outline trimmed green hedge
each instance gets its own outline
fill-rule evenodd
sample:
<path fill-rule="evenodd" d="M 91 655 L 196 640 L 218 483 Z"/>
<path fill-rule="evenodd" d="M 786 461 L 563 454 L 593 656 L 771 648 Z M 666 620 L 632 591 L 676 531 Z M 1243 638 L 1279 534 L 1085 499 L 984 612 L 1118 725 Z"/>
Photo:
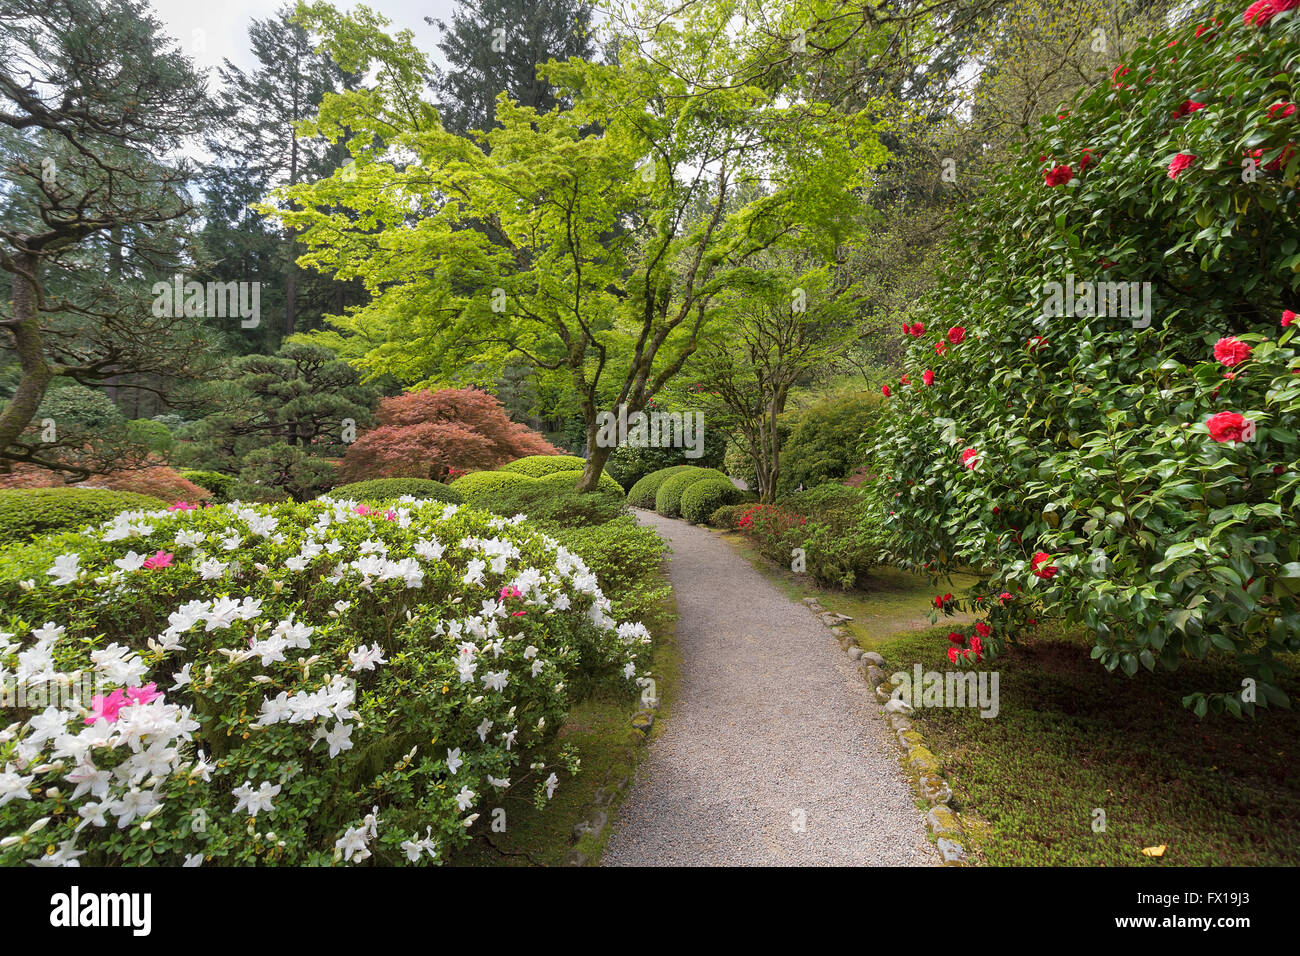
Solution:
<path fill-rule="evenodd" d="M 474 506 L 479 497 L 493 494 L 503 487 L 524 483 L 534 480 L 525 475 L 516 473 L 496 471 L 480 471 L 465 475 L 451 482 L 449 487 L 461 495 L 466 504 Z"/>
<path fill-rule="evenodd" d="M 133 510 L 153 511 L 168 508 L 168 503 L 159 498 L 127 492 L 98 489 L 59 488 L 0 490 L 0 547 L 22 542 L 37 536 L 79 530 L 87 526 L 101 523 L 124 511 Z"/>
<path fill-rule="evenodd" d="M 463 503 L 464 499 L 460 492 L 442 483 L 429 479 L 407 478 L 386 478 L 361 481 L 339 486 L 317 497 L 332 497 L 338 499 L 377 500 L 390 499 L 408 495 L 421 499 L 435 500 L 458 504 Z"/>
<path fill-rule="evenodd" d="M 632 506 L 648 509 L 654 509 L 656 495 L 660 486 L 670 477 L 688 469 L 696 467 L 689 465 L 675 465 L 652 472 L 635 482 L 628 493 L 628 501 Z"/>
<path fill-rule="evenodd" d="M 697 524 L 703 523 L 720 507 L 741 502 L 751 495 L 737 487 L 728 479 L 703 479 L 694 482 L 687 487 L 681 496 L 680 507 L 681 516 L 690 523 Z"/>
<path fill-rule="evenodd" d="M 689 486 L 704 479 L 715 478 L 726 480 L 726 476 L 716 469 L 690 467 L 669 477 L 659 488 L 655 497 L 655 511 L 666 517 L 679 517 L 681 513 L 681 497 Z"/>
<path fill-rule="evenodd" d="M 581 493 L 574 489 L 581 472 L 560 472 L 545 477 L 506 484 L 476 495 L 473 506 L 508 517 L 525 513 L 532 523 L 561 527 L 601 524 L 612 520 L 625 512 L 625 501 L 621 489 L 602 481 L 594 493 Z"/>
<path fill-rule="evenodd" d="M 517 459 L 500 467 L 498 471 L 521 474 L 535 478 L 540 478 L 560 472 L 583 471 L 585 467 L 585 461 L 581 457 L 570 455 L 534 455 Z"/>
<path fill-rule="evenodd" d="M 226 503 L 234 499 L 236 492 L 237 478 L 214 471 L 202 470 L 182 470 L 179 475 L 184 479 L 198 485 L 210 493 L 214 502 L 219 503 Z"/>

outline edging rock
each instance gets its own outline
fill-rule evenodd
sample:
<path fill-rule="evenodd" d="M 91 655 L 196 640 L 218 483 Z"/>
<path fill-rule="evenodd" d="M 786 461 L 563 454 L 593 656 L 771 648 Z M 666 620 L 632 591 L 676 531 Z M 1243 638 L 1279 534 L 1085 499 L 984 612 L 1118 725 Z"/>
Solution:
<path fill-rule="evenodd" d="M 942 776 L 938 760 L 926 745 L 923 736 L 906 716 L 913 709 L 906 702 L 893 698 L 894 686 L 883 670 L 886 661 L 879 653 L 862 651 L 852 636 L 841 625 L 853 618 L 828 612 L 815 597 L 803 598 L 802 603 L 819 616 L 840 645 L 855 663 L 855 668 L 873 690 L 903 752 L 902 763 L 917 794 L 929 806 L 924 819 L 927 828 L 933 836 L 943 866 L 969 866 L 965 832 L 959 815 L 949 805 L 952 798 L 952 788 Z"/>
<path fill-rule="evenodd" d="M 624 776 L 613 780 L 606 780 L 604 785 L 597 789 L 590 804 L 584 810 L 584 816 L 572 827 L 572 838 L 576 843 L 589 836 L 598 843 L 610 820 L 611 808 L 616 807 L 627 794 L 633 782 L 631 777 Z M 641 705 L 632 716 L 630 722 L 634 746 L 645 747 L 650 738 L 659 708 L 659 699 L 648 701 L 642 698 Z M 566 854 L 562 866 L 589 866 L 595 863 L 587 853 L 576 847 Z"/>

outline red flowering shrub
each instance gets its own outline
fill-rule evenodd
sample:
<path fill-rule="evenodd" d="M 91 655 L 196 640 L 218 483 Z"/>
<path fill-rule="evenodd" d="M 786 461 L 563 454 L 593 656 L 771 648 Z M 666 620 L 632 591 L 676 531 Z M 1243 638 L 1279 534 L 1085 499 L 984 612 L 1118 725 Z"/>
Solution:
<path fill-rule="evenodd" d="M 868 485 L 895 563 L 941 576 L 966 567 L 987 569 L 973 591 L 941 611 L 980 610 L 990 629 L 981 653 L 995 656 L 1031 621 L 1056 620 L 1090 630 L 1098 663 L 1130 675 L 1218 651 L 1235 654 L 1254 697 L 1232 687 L 1207 688 L 1184 702 L 1196 712 L 1245 713 L 1286 702 L 1275 677 L 1300 648 L 1300 326 L 1300 152 L 1292 104 L 1300 36 L 1300 0 L 1268 0 L 1220 24 L 1184 25 L 1137 48 L 1109 82 L 1084 92 L 1069 110 L 1049 115 L 1016 164 L 962 217 L 944 278 L 930 303 L 934 315 L 961 315 L 965 331 L 941 354 L 931 339 L 911 344 L 904 371 L 934 370 L 933 387 L 902 390 L 887 407 L 866 451 L 882 478 Z M 1149 297 L 1140 314 L 1085 307 L 1047 310 L 1044 282 L 1123 283 Z M 1068 189 L 1044 189 L 1043 157 L 1077 157 L 1085 147 L 1092 159 Z"/>

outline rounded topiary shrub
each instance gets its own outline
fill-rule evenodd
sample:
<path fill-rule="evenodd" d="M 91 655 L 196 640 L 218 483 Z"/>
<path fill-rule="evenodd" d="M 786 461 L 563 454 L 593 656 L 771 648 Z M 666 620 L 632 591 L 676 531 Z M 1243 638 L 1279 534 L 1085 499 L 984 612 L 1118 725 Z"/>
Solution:
<path fill-rule="evenodd" d="M 526 475 L 538 479 L 558 472 L 577 471 L 581 472 L 585 467 L 585 461 L 581 457 L 570 455 L 533 455 L 520 458 L 501 466 L 498 470 Z"/>
<path fill-rule="evenodd" d="M 462 496 L 463 502 L 473 507 L 480 496 L 489 496 L 507 486 L 524 484 L 536 480 L 523 474 L 498 471 L 481 471 L 471 473 L 456 479 L 447 486 Z"/>
<path fill-rule="evenodd" d="M 385 509 L 316 502 L 125 514 L 94 531 L 19 547 L 0 568 L 0 603 L 9 615 L 0 642 L 0 667 L 19 678 L 17 724 L 0 739 L 0 866 L 69 862 L 87 865 L 293 865 L 437 863 L 472 838 L 512 788 L 544 806 L 568 771 L 549 762 L 571 702 L 598 685 L 631 694 L 638 678 L 637 652 L 650 639 L 640 624 L 615 624 L 595 576 L 582 560 L 527 525 L 437 501 Z"/>
<path fill-rule="evenodd" d="M 621 485 L 611 476 L 603 471 L 599 477 L 596 490 L 602 493 L 615 496 L 622 502 L 625 498 L 625 493 Z M 549 480 L 554 481 L 556 487 L 561 487 L 567 482 L 570 487 L 576 487 L 577 482 L 582 478 L 583 470 L 573 470 L 556 472 L 542 480 Z"/>
<path fill-rule="evenodd" d="M 211 500 L 218 503 L 224 503 L 233 500 L 236 496 L 237 478 L 214 471 L 202 470 L 182 470 L 180 474 L 181 478 L 203 488 L 211 494 Z"/>
<path fill-rule="evenodd" d="M 370 500 L 375 501 L 410 496 L 417 499 L 441 501 L 458 504 L 464 501 L 460 492 L 442 483 L 428 479 L 406 478 L 390 478 L 366 480 L 339 486 L 320 496 L 338 499 Z"/>
<path fill-rule="evenodd" d="M 690 485 L 698 481 L 710 478 L 726 479 L 725 475 L 715 469 L 690 467 L 671 476 L 660 485 L 655 497 L 655 511 L 666 517 L 680 517 L 681 496 Z"/>
<path fill-rule="evenodd" d="M 746 492 L 738 488 L 728 479 L 703 479 L 690 484 L 681 495 L 680 510 L 682 518 L 694 524 L 703 523 L 721 506 L 740 502 L 746 498 Z"/>
<path fill-rule="evenodd" d="M 629 504 L 635 507 L 650 509 L 655 508 L 655 499 L 659 488 L 668 478 L 694 467 L 689 465 L 674 465 L 651 473 L 636 481 L 628 492 L 627 499 Z"/>
<path fill-rule="evenodd" d="M 167 502 L 151 496 L 108 490 L 67 487 L 0 490 L 0 546 L 28 540 L 34 536 L 79 530 L 104 521 L 124 511 L 166 509 Z"/>

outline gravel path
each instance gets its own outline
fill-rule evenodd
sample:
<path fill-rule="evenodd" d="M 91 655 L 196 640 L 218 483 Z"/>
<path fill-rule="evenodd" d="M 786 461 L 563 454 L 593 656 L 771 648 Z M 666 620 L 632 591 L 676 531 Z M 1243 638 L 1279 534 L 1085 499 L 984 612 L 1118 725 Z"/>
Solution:
<path fill-rule="evenodd" d="M 939 860 L 924 836 L 922 820 L 873 696 L 827 629 L 809 608 L 790 600 L 711 531 L 638 510 L 638 519 L 659 531 L 673 546 L 669 570 L 680 613 L 677 635 L 682 655 L 682 675 L 670 713 L 616 819 L 601 865 L 933 865 Z M 795 811 L 804 811 L 805 831 L 795 833 Z"/>

